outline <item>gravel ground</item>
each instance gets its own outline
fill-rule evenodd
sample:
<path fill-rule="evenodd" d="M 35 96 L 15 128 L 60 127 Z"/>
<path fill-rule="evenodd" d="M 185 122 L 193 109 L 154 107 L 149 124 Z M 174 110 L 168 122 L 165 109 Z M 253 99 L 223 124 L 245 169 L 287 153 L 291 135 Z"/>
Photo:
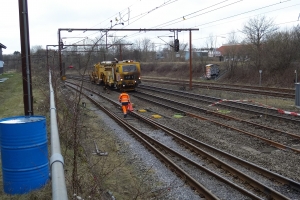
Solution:
<path fill-rule="evenodd" d="M 118 139 L 121 146 L 119 153 L 124 155 L 128 160 L 130 162 L 141 172 L 150 169 L 154 172 L 153 177 L 154 180 L 161 183 L 160 189 L 168 192 L 164 198 L 165 200 L 172 199 L 184 199 L 195 200 L 200 199 L 199 195 L 194 192 L 190 187 L 186 186 L 184 182 L 180 179 L 163 164 L 152 154 L 134 138 L 127 132 L 104 113 L 101 111 L 97 111 L 96 113 L 102 116 L 105 124 L 109 130 L 112 126 L 113 127 L 112 131 Z"/>
<path fill-rule="evenodd" d="M 177 119 L 172 118 L 174 112 L 160 107 L 158 108 L 149 103 L 141 102 L 137 99 L 135 104 L 148 108 L 153 112 L 171 117 L 169 118 L 164 117 L 158 120 L 164 124 L 180 131 L 196 139 L 223 150 L 234 155 L 247 160 L 261 166 L 299 182 L 300 180 L 300 169 L 297 163 L 300 163 L 300 156 L 297 154 L 288 150 L 281 150 L 271 147 L 260 140 L 249 137 L 237 132 L 223 128 L 205 121 L 200 120 L 187 117 L 180 118 L 180 124 Z M 276 120 L 274 121 L 268 124 L 276 123 Z M 297 128 L 294 124 L 293 126 Z"/>
<path fill-rule="evenodd" d="M 224 151 L 251 162 L 299 182 L 300 180 L 300 169 L 297 164 L 300 162 L 300 156 L 293 152 L 280 150 L 270 147 L 261 141 L 244 135 L 212 124 L 208 122 L 187 117 L 183 117 L 179 119 L 172 117 L 175 113 L 171 110 L 159 107 L 138 99 L 134 97 L 134 93 L 130 93 L 132 97 L 132 101 L 134 104 L 135 110 L 145 109 L 149 112 L 143 114 L 149 117 L 154 114 L 158 114 L 164 117 L 157 120 L 161 123 L 166 125 L 208 144 L 216 147 Z M 163 188 L 166 187 L 170 188 L 166 199 L 186 199 L 199 199 L 200 197 L 192 191 L 189 187 L 185 186 L 180 179 L 179 179 L 163 165 L 150 153 L 134 139 L 129 135 L 120 127 L 107 117 L 104 122 L 110 127 L 114 127 L 114 131 L 122 144 L 131 144 L 129 145 L 124 145 L 121 153 L 129 159 L 133 160 L 133 162 L 138 169 L 143 170 L 151 167 L 155 172 L 154 179 L 163 183 Z M 277 122 L 277 120 L 265 119 L 267 120 L 257 119 L 252 120 L 261 121 L 267 125 L 273 124 L 273 126 L 294 132 L 299 129 L 299 126 L 294 124 L 288 125 L 283 122 Z M 105 95 L 117 100 L 119 93 L 111 92 Z M 291 199 L 299 199 L 300 196 L 290 196 Z M 282 187 L 277 190 L 289 190 L 289 188 Z M 283 127 L 279 125 L 283 123 Z"/>

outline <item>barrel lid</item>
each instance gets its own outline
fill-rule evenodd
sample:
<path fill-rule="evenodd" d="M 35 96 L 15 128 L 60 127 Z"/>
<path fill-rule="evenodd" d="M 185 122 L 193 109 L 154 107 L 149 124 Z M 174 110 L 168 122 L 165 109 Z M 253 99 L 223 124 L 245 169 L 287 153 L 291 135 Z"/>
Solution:
<path fill-rule="evenodd" d="M 0 123 L 5 124 L 19 124 L 32 122 L 36 122 L 38 121 L 43 120 L 46 118 L 42 116 L 18 116 L 16 117 L 12 117 L 8 118 L 0 119 Z"/>

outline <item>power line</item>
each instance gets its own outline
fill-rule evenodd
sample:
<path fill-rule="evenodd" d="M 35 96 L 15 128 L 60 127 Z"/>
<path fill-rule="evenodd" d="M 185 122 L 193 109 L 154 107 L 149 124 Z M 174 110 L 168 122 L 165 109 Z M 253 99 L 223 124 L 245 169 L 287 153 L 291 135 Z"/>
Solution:
<path fill-rule="evenodd" d="M 186 18 L 186 16 L 190 16 L 191 15 L 199 12 L 213 7 L 221 4 L 229 0 L 224 0 L 226 1 L 223 1 L 219 3 L 212 5 L 197 11 L 193 12 L 189 14 L 184 15 Z M 156 28 L 165 24 L 168 24 L 169 23 L 180 19 L 182 22 L 182 18 L 180 17 L 181 18 L 177 18 L 168 22 L 166 22 L 162 24 L 152 27 L 152 28 Z M 139 36 L 139 33 L 135 33 L 127 37 L 132 37 L 137 35 L 138 34 Z M 243 0 L 239 0 L 241 1 Z M 176 23 L 178 23 L 177 21 Z"/>
<path fill-rule="evenodd" d="M 292 0 L 287 0 L 279 3 L 277 3 L 266 6 L 255 9 L 245 12 L 234 15 L 224 18 L 223 18 L 213 21 L 198 25 L 194 26 L 195 27 L 204 26 L 202 25 L 210 24 L 215 22 L 220 21 L 234 17 L 248 13 L 252 12 L 266 8 L 277 5 L 283 3 L 285 3 Z"/>
<path fill-rule="evenodd" d="M 203 25 L 213 23 L 217 21 L 221 21 L 225 19 L 231 18 L 237 16 L 248 13 L 258 10 L 259 10 L 273 6 L 290 1 L 291 0 L 289 0 L 282 2 L 273 4 L 259 8 L 252 10 L 242 13 L 228 17 L 221 19 L 210 22 L 203 24 L 202 25 Z M 279 24 L 274 24 L 277 25 L 289 23 L 295 22 L 297 21 L 290 21 L 288 22 L 281 23 Z M 233 32 L 228 33 L 224 34 L 220 34 L 223 35 L 224 35 L 232 33 L 239 33 L 242 31 L 235 31 Z M 292 7 L 292 6 L 288 6 L 284 8 L 283 9 L 287 8 Z M 280 9 L 276 9 L 278 10 L 273 10 L 273 11 L 282 10 Z M 201 26 L 201 25 L 196 25 L 198 26 L 194 26 L 196 27 Z M 293 6 L 297 5 L 300 5 L 300 4 L 297 4 L 293 5 Z M 272 12 L 272 11 L 268 11 L 270 12 L 265 12 L 267 13 Z M 259 14 L 257 15 L 253 15 L 256 16 L 261 15 Z M 199 39 L 195 39 L 193 40 L 197 40 Z M 207 38 L 209 37 L 204 37 Z M 247 18 L 249 18 L 248 16 Z M 207 28 L 206 26 L 205 28 Z"/>
<path fill-rule="evenodd" d="M 139 17 L 138 19 L 134 21 L 134 22 L 144 17 L 155 10 L 157 10 L 157 9 L 165 6 L 175 2 L 176 0 L 169 0 L 163 4 L 150 10 L 146 12 L 141 14 L 142 16 L 140 17 L 139 18 L 140 15 L 133 17 L 132 19 L 136 17 Z M 186 17 L 194 14 L 207 9 L 211 8 L 215 6 L 217 6 L 228 1 L 229 0 L 226 0 L 221 2 L 210 6 L 200 10 L 184 15 L 184 17 Z M 217 10 L 240 2 L 244 0 L 240 0 L 226 5 L 204 13 L 200 14 L 201 15 L 206 14 L 210 12 L 216 11 Z M 165 24 L 167 24 L 171 22 L 175 21 L 179 19 L 182 21 L 182 19 L 181 17 L 170 21 L 153 27 L 153 28 L 161 26 Z M 127 38 L 136 36 L 142 34 L 138 32 L 139 33 L 134 33 L 128 36 L 127 37 Z M 200 15 L 196 15 L 197 16 L 194 16 L 186 19 L 190 19 Z M 171 25 L 179 22 L 174 22 L 176 23 L 168 24 Z M 132 21 L 131 25 L 133 23 Z M 164 25 L 166 26 L 168 25 Z M 91 35 L 93 35 L 92 33 Z"/>
<path fill-rule="evenodd" d="M 240 20 L 248 18 L 257 16 L 268 13 L 274 12 L 276 11 L 285 9 L 299 5 L 300 5 L 300 4 L 296 4 L 289 6 L 278 9 L 272 10 L 267 12 L 261 13 L 254 15 L 253 15 L 247 17 L 241 18 L 237 20 L 230 21 L 225 23 L 216 24 L 211 26 L 204 27 L 203 29 L 209 28 L 215 26 L 217 26 L 229 23 L 231 22 Z M 290 22 L 285 22 L 277 24 L 276 25 L 284 24 L 289 23 L 296 22 L 298 21 L 288 21 Z M 230 33 L 218 34 L 219 35 L 226 35 L 232 33 L 231 31 Z M 192 40 L 195 40 L 207 38 L 209 37 L 205 37 L 203 38 L 197 38 Z M 237 32 L 237 33 L 241 31 L 237 31 L 233 33 L 236 33 Z"/>
<path fill-rule="evenodd" d="M 149 14 L 155 10 L 159 9 L 160 8 L 168 5 L 175 2 L 175 1 L 179 1 L 177 0 L 167 0 L 169 1 L 165 2 L 162 4 L 146 12 L 136 16 L 130 19 L 133 19 L 137 17 L 139 17 L 139 18 L 131 23 L 131 24 L 135 22 L 143 17 L 144 17 Z M 119 14 L 120 17 L 122 15 L 120 14 L 121 12 L 126 10 L 127 9 L 128 9 L 128 13 L 126 14 L 130 14 L 130 12 L 129 8 L 133 6 L 135 4 L 132 4 L 132 5 L 125 9 L 124 9 L 118 13 L 113 15 L 105 20 L 103 22 L 112 18 Z M 91 33 L 93 34 L 88 35 L 88 37 L 97 34 L 95 33 Z M 96 27 L 96 26 L 101 24 L 102 22 L 101 22 L 96 25 L 92 27 Z M 126 22 L 128 21 L 124 21 L 122 22 Z M 104 35 L 100 36 L 100 37 L 104 37 L 102 36 Z M 124 29 L 126 27 L 125 25 Z M 122 19 L 121 17 L 119 18 Z M 81 35 L 80 33 L 79 35 Z M 141 15 L 143 16 L 140 16 Z M 129 22 L 129 19 L 128 20 Z"/>
<path fill-rule="evenodd" d="M 288 0 L 278 3 L 272 4 L 262 7 L 248 11 L 238 14 L 230 16 L 225 18 L 219 19 L 214 21 L 199 25 L 194 26 L 194 27 L 198 27 L 203 25 L 215 23 L 215 22 L 220 21 L 234 17 L 248 13 L 263 9 L 277 5 L 283 3 L 285 3 L 292 0 Z M 210 12 L 214 11 L 218 9 L 220 8 L 218 8 L 216 9 L 215 9 L 211 11 L 208 12 Z M 190 19 L 196 17 L 196 16 L 192 16 L 194 17 L 187 18 Z M 173 24 L 168 24 L 170 25 L 175 24 L 175 23 L 171 23 Z M 300 4 L 296 4 L 292 6 L 298 5 Z M 285 7 L 287 8 L 291 7 L 290 5 L 289 7 Z M 238 2 L 233 2 L 236 3 Z M 198 16 L 200 15 L 197 15 L 197 17 Z M 201 15 L 203 14 L 199 14 Z M 175 22 L 177 23 L 179 22 Z M 229 34 L 228 32 L 227 34 Z M 220 35 L 219 33 L 218 35 Z M 224 35 L 223 33 L 222 35 Z M 206 38 L 208 38 L 207 36 Z M 195 40 L 194 38 L 193 40 Z"/>
<path fill-rule="evenodd" d="M 262 7 L 248 11 L 220 19 L 206 23 L 194 26 L 195 27 L 202 26 L 215 23 L 216 22 L 221 21 L 235 17 L 241 15 L 246 14 L 252 12 L 270 7 L 290 1 L 291 0 L 287 0 L 279 3 L 277 3 Z M 199 10 L 189 14 L 182 16 L 185 17 L 185 20 L 191 19 L 217 10 L 228 6 L 237 3 L 241 2 L 239 1 L 237 1 L 232 3 L 209 11 L 205 13 L 200 13 L 202 14 L 196 15 L 194 14 L 204 10 L 215 6 L 216 4 L 215 4 L 204 9 Z M 156 27 L 160 26 L 165 25 L 165 26 L 175 24 L 183 21 L 181 17 L 180 17 L 165 23 L 155 26 Z M 159 7 L 157 7 L 152 9 L 147 12 L 141 14 L 129 19 L 129 20 L 139 17 L 138 19 L 134 21 L 134 22 L 147 15 L 151 13 Z M 127 36 L 127 38 L 132 37 L 137 37 L 135 36 L 142 34 L 139 32 L 131 35 Z M 159 6 L 163 6 L 161 7 L 168 5 L 171 3 L 172 3 L 176 2 L 174 1 L 169 0 L 166 5 L 163 4 Z M 181 21 L 175 22 L 174 21 L 180 20 L 178 19 L 181 19 Z M 227 1 L 225 1 L 220 2 L 223 3 Z M 174 22 L 174 23 L 169 24 L 171 23 L 169 22 Z M 278 9 L 276 10 L 280 10 L 282 9 Z M 186 16 L 190 16 L 189 18 Z M 220 4 L 220 3 L 218 4 L 219 6 Z M 297 5 L 299 4 L 294 4 Z M 300 14 L 299 16 L 298 19 L 300 16 Z M 192 16 L 191 15 L 195 15 Z"/>
<path fill-rule="evenodd" d="M 270 13 L 276 11 L 281 10 L 292 7 L 299 5 L 300 5 L 300 4 L 296 4 L 289 6 L 278 9 L 273 10 L 266 12 L 262 13 L 249 16 L 235 20 L 230 21 L 223 23 L 217 24 L 210 26 L 203 27 L 202 29 L 204 29 L 212 27 L 221 25 L 236 21 L 244 19 L 247 19 L 251 17 L 258 16 L 263 14 Z"/>
<path fill-rule="evenodd" d="M 235 31 L 227 33 L 218 34 L 218 36 L 228 35 L 234 33 L 240 33 L 243 31 Z M 284 22 L 276 24 L 273 25 L 281 25 L 291 23 L 298 22 L 298 20 L 294 21 L 292 21 Z M 193 38 L 193 42 L 194 40 L 198 40 L 210 38 L 210 36 L 206 37 L 205 37 L 194 39 Z M 217 36 L 215 35 L 211 36 L 213 37 Z"/>
<path fill-rule="evenodd" d="M 139 18 L 131 23 L 131 24 L 135 22 L 143 17 L 144 17 L 154 11 L 158 9 L 168 5 L 175 2 L 175 1 L 179 1 L 177 0 L 170 0 L 166 2 L 161 5 L 150 10 L 144 13 L 139 15 L 132 18 L 133 19 L 137 17 L 139 17 Z M 141 15 L 143 16 L 140 16 Z"/>
<path fill-rule="evenodd" d="M 172 24 L 179 23 L 177 22 L 173 22 L 175 23 L 169 24 L 169 23 L 177 20 L 181 20 L 179 21 L 180 22 L 183 21 L 183 17 L 184 17 L 184 20 L 187 20 L 192 18 L 194 17 L 186 18 L 186 17 L 199 12 L 213 7 L 221 4 L 227 1 L 229 0 L 227 0 L 225 1 L 224 1 L 220 3 L 215 4 L 211 6 L 205 8 L 189 14 L 185 15 L 182 17 L 178 18 L 175 19 L 165 23 L 158 25 L 152 28 L 160 27 L 159 26 L 165 27 L 161 25 L 163 25 L 167 26 L 168 25 L 172 25 Z M 238 0 L 240 1 L 236 2 L 223 6 L 207 12 L 200 14 L 200 15 L 209 13 L 210 12 L 226 7 L 233 4 L 237 3 L 244 0 Z M 197 16 L 199 16 L 198 14 Z M 168 24 L 166 25 L 164 24 Z"/>
<path fill-rule="evenodd" d="M 89 28 L 97 27 L 95 26 L 97 26 L 101 24 L 106 21 L 108 21 L 110 20 L 109 19 L 113 18 L 117 15 L 128 9 L 134 5 L 137 3 L 135 3 L 133 4 L 128 7 L 127 7 L 119 12 L 115 14 L 112 15 L 101 22 Z M 86 36 L 89 37 L 93 35 L 97 34 L 97 32 L 95 33 L 93 33 L 89 35 Z M 80 36 L 82 34 L 79 34 L 76 36 Z M 109 23 L 109 21 L 108 24 L 104 26 L 108 26 Z M 100 38 L 103 37 L 103 36 L 104 35 L 100 36 Z M 85 32 L 84 30 L 83 33 Z"/>

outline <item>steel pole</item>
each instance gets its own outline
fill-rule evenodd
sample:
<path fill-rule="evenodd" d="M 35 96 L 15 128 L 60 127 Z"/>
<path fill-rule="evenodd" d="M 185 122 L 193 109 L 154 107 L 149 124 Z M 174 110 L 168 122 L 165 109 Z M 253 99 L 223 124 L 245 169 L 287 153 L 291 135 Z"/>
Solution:
<path fill-rule="evenodd" d="M 28 20 L 28 16 L 27 1 L 25 0 L 19 0 L 19 14 L 20 30 L 21 48 L 22 70 L 23 87 L 23 91 L 24 111 L 26 116 L 34 115 L 33 110 L 33 104 L 32 87 L 30 59 L 30 52 L 29 35 Z"/>
<path fill-rule="evenodd" d="M 260 75 L 260 79 L 259 86 L 261 86 L 261 72 Z"/>
<path fill-rule="evenodd" d="M 189 40 L 190 46 L 189 50 L 190 58 L 190 64 L 189 62 L 190 66 L 189 68 L 190 70 L 190 82 L 189 87 L 191 91 L 192 87 L 192 33 L 190 29 L 189 34 Z"/>

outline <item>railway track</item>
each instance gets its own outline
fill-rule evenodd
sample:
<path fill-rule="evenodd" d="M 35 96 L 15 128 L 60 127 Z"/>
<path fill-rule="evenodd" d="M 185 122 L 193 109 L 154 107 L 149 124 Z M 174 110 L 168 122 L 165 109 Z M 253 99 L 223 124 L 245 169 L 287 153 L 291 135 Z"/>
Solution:
<path fill-rule="evenodd" d="M 129 115 L 139 120 L 124 120 L 114 111 L 108 109 L 103 106 L 103 102 L 99 103 L 89 95 L 92 91 L 86 92 L 86 98 L 93 102 L 102 110 L 117 121 L 121 125 L 125 128 L 149 149 L 173 171 L 192 187 L 200 196 L 209 199 L 222 199 L 225 197 L 220 195 L 217 190 L 221 188 L 228 188 L 226 194 L 230 194 L 232 199 L 236 195 L 237 199 L 243 198 L 260 199 L 290 199 L 291 192 L 286 193 L 287 189 L 295 193 L 291 195 L 297 195 L 298 192 L 294 189 L 300 190 L 300 184 L 292 180 L 266 170 L 241 159 L 224 152 L 187 136 L 179 132 L 161 124 L 136 112 L 130 112 Z M 180 153 L 167 146 L 157 140 L 164 141 L 168 139 L 176 141 L 179 145 L 178 149 L 182 146 L 185 153 Z M 101 94 L 96 94 L 92 96 L 98 95 L 110 103 L 115 105 L 119 109 L 119 103 L 114 101 Z M 154 128 L 146 131 L 143 125 L 143 131 L 135 127 L 141 127 L 140 119 L 141 120 Z M 218 188 L 208 185 L 204 185 L 211 179 L 218 180 Z M 242 166 L 243 170 L 236 169 L 236 165 Z M 157 129 L 164 131 L 158 134 Z M 204 176 L 208 178 L 203 182 Z M 264 184 L 257 180 L 263 180 Z M 256 173 L 255 178 L 253 178 L 255 171 Z M 172 139 L 166 138 L 166 135 Z M 200 156 L 202 159 L 198 161 Z M 201 173 L 201 177 L 197 176 Z M 161 135 L 158 140 L 158 135 Z M 187 153 L 186 149 L 190 150 Z M 216 155 L 220 156 L 217 159 Z"/>
<path fill-rule="evenodd" d="M 141 94 L 146 95 L 147 97 L 143 97 L 139 96 L 139 98 L 149 101 L 156 104 L 161 106 L 162 104 L 156 101 L 152 101 L 150 100 L 148 96 L 151 96 L 157 100 L 158 100 L 179 105 L 180 107 L 184 107 L 188 108 L 193 111 L 198 110 L 206 115 L 208 114 L 216 118 L 209 118 L 198 115 L 192 112 L 165 105 L 164 106 L 177 111 L 196 118 L 200 119 L 204 119 L 213 123 L 233 130 L 258 139 L 263 141 L 277 148 L 287 150 L 291 150 L 300 154 L 300 150 L 298 148 L 294 148 L 294 146 L 299 146 L 300 139 L 300 135 L 274 128 L 264 125 L 239 118 L 220 113 L 205 109 L 201 107 L 197 106 L 192 106 L 198 104 L 199 100 L 205 103 L 211 103 L 211 99 L 214 102 L 218 100 L 217 98 L 200 95 L 187 92 L 179 91 L 164 88 L 160 88 L 149 86 L 141 85 L 137 91 Z M 277 118 L 295 122 L 299 122 L 300 118 L 292 116 L 283 116 L 277 113 L 272 109 L 268 112 L 264 109 L 264 111 L 258 111 L 262 109 L 262 108 L 258 106 L 234 102 L 229 105 L 222 105 L 233 109 L 238 109 L 243 111 L 250 112 L 262 116 L 266 115 Z M 186 99 L 191 99 L 192 101 L 196 101 L 196 103 L 183 103 L 165 98 L 156 95 L 144 93 L 144 90 L 148 90 L 169 95 L 175 95 L 177 100 L 179 96 L 185 100 L 182 101 L 186 101 Z M 246 131 L 227 124 L 223 122 L 224 118 L 230 121 L 235 121 L 239 123 L 247 124 Z M 244 108 L 245 104 L 247 108 Z"/>
<path fill-rule="evenodd" d="M 283 88 L 261 87 L 245 85 L 222 84 L 214 83 L 207 83 L 194 81 L 192 85 L 193 88 L 201 88 L 218 90 L 235 92 L 244 93 L 263 95 L 276 97 L 289 98 L 295 99 L 295 90 L 293 89 Z M 143 82 L 159 83 L 166 84 L 183 86 L 188 88 L 189 86 L 189 81 L 185 80 L 179 80 L 169 79 L 163 78 L 165 79 L 161 80 L 157 78 L 143 77 Z"/>
<path fill-rule="evenodd" d="M 179 91 L 163 88 L 159 88 L 151 86 L 145 86 L 143 85 L 139 87 L 138 92 L 135 96 L 146 101 L 149 101 L 157 105 L 163 106 L 192 117 L 200 119 L 204 119 L 213 123 L 258 139 L 264 142 L 269 144 L 274 147 L 285 150 L 290 150 L 295 152 L 300 153 L 300 149 L 292 147 L 295 146 L 299 146 L 300 140 L 300 135 L 281 130 L 239 118 L 220 113 L 205 109 L 201 107 L 197 106 L 192 106 L 198 104 L 199 100 L 203 101 L 206 103 L 211 103 L 211 100 L 216 101 L 220 99 L 212 97 L 195 94 L 187 92 Z M 300 122 L 300 117 L 288 116 L 290 117 L 283 116 L 277 113 L 270 109 L 270 113 L 265 111 L 258 111 L 262 107 L 246 104 L 233 102 L 229 105 L 222 105 L 233 109 L 237 109 L 248 112 L 263 116 L 266 115 L 277 118 L 295 122 L 297 123 Z M 191 99 L 192 101 L 196 101 L 196 103 L 183 103 L 159 96 L 151 94 L 145 93 L 144 90 L 148 90 L 165 94 L 170 95 L 175 95 L 177 100 L 180 97 L 184 99 L 184 101 L 187 99 Z M 185 110 L 179 109 L 175 106 L 169 106 L 156 101 L 150 101 L 149 95 L 153 99 L 162 101 L 177 105 L 183 107 L 188 108 L 193 111 L 199 111 L 206 115 L 208 114 L 214 118 L 207 118 L 189 111 Z M 236 126 L 228 125 L 222 121 L 225 119 L 231 121 L 235 121 L 241 123 L 247 124 L 246 131 L 239 128 L 234 128 Z M 139 94 L 147 95 L 145 97 L 137 96 Z M 249 107 L 256 108 L 254 109 L 249 109 Z M 247 108 L 242 107 L 246 105 Z"/>
<path fill-rule="evenodd" d="M 299 135 L 275 129 L 271 127 L 263 126 L 259 124 L 240 119 L 223 114 L 212 111 L 206 110 L 206 109 L 181 102 L 177 99 L 173 100 L 156 95 L 148 93 L 142 91 L 138 91 L 134 96 L 157 105 L 167 107 L 165 108 L 171 109 L 179 113 L 192 117 L 208 121 L 212 123 L 244 134 L 258 139 L 263 141 L 277 148 L 285 150 L 291 150 L 297 153 L 300 153 L 300 150 L 292 147 L 292 145 L 298 145 L 300 142 L 300 137 Z M 224 119 L 237 121 L 235 122 L 239 123 L 243 123 L 248 124 L 246 131 L 231 125 L 228 125 Z M 258 129 L 252 127 L 258 127 L 263 131 L 259 132 Z M 274 135 L 274 132 L 281 133 L 277 135 Z M 197 113 L 197 111 L 201 111 L 202 115 Z M 264 131 L 268 130 L 269 132 Z"/>
<path fill-rule="evenodd" d="M 298 116 L 297 114 L 291 115 L 286 115 L 282 114 L 281 110 L 273 108 L 266 107 L 245 102 L 233 101 L 226 101 L 222 99 L 204 95 L 201 95 L 193 93 L 165 88 L 146 85 L 140 85 L 139 88 L 145 90 L 159 92 L 161 93 L 173 95 L 177 97 L 181 97 L 197 101 L 200 101 L 207 104 L 208 105 L 214 105 L 231 109 L 238 110 L 245 112 L 249 112 L 259 116 L 266 116 L 276 118 L 282 120 L 293 121 L 299 124 L 300 120 L 300 115 Z"/>

